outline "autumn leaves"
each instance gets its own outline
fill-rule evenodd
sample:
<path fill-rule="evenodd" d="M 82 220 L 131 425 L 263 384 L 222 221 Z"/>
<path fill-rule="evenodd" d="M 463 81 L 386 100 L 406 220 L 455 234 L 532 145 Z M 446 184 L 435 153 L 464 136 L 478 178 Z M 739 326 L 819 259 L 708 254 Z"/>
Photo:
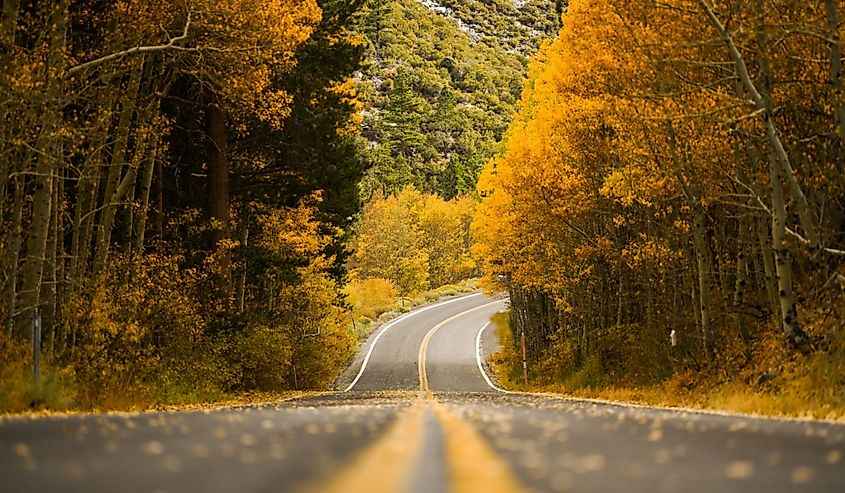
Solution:
<path fill-rule="evenodd" d="M 533 64 L 519 113 L 509 132 L 504 153 L 487 166 L 478 188 L 484 198 L 475 219 L 476 247 L 490 282 L 504 282 L 514 295 L 517 330 L 526 330 L 538 358 L 554 359 L 552 345 L 574 357 L 560 359 L 561 373 L 576 371 L 591 357 L 607 368 L 626 363 L 608 360 L 596 341 L 613 344 L 606 331 L 632 331 L 663 346 L 663 327 L 676 328 L 685 354 L 670 358 L 655 351 L 650 368 L 636 368 L 641 380 L 656 379 L 675 364 L 724 363 L 774 333 L 789 347 L 808 349 L 812 337 L 830 338 L 831 323 L 808 327 L 801 322 L 823 303 L 843 309 L 835 279 L 841 278 L 843 209 L 841 93 L 839 1 L 804 3 L 785 1 L 736 3 L 680 0 L 658 3 L 603 1 L 571 1 L 559 38 L 544 48 Z"/>
<path fill-rule="evenodd" d="M 115 405 L 204 396 L 232 389 L 322 386 L 348 357 L 352 342 L 338 299 L 343 237 L 338 230 L 359 207 L 354 183 L 363 171 L 349 128 L 359 107 L 349 80 L 363 55 L 350 32 L 352 15 L 362 2 L 157 0 L 106 2 L 64 0 L 38 3 L 4 2 L 0 35 L 0 204 L 3 337 L 19 345 L 31 338 L 35 310 L 43 317 L 46 368 L 63 375 L 62 381 L 81 405 Z M 328 187 L 327 168 L 351 183 Z M 9 360 L 23 361 L 28 353 L 9 349 Z M 288 129 L 283 123 L 296 117 L 297 124 Z"/>

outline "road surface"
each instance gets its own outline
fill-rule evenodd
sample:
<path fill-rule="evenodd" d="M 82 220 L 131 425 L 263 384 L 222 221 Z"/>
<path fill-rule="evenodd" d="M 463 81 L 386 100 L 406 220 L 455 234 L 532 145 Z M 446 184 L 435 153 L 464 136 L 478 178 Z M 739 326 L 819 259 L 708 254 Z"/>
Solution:
<path fill-rule="evenodd" d="M 738 492 L 845 491 L 845 425 L 762 419 L 748 417 L 611 405 L 547 396 L 505 393 L 494 387 L 481 362 L 497 345 L 494 328 L 487 326 L 491 315 L 502 308 L 505 302 L 475 295 L 441 303 L 407 315 L 381 328 L 365 345 L 358 359 L 339 380 L 339 390 L 321 396 L 284 402 L 271 406 L 196 412 L 164 412 L 37 418 L 15 418 L 0 420 L 0 492 L 182 492 L 471 492 Z"/>

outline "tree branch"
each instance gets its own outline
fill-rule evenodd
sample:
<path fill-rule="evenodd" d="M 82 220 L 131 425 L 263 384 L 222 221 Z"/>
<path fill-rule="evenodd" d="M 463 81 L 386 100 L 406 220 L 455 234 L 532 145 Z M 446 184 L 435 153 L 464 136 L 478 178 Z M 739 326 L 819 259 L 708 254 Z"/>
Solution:
<path fill-rule="evenodd" d="M 721 36 L 735 64 L 737 76 L 745 89 L 752 99 L 760 117 L 766 126 L 768 140 L 779 161 L 781 172 L 785 178 L 798 205 L 798 213 L 803 228 L 810 237 L 811 243 L 815 246 L 820 244 L 820 240 L 816 225 L 811 215 L 807 198 L 797 180 L 788 155 L 779 136 L 778 131 L 773 120 L 773 112 L 766 100 L 756 87 L 743 57 L 728 30 L 715 13 L 708 0 L 697 0 L 710 23 Z"/>
<path fill-rule="evenodd" d="M 101 57 L 97 59 L 89 61 L 71 68 L 64 73 L 65 77 L 69 77 L 88 68 L 95 67 L 100 65 L 129 55 L 154 52 L 162 51 L 170 49 L 185 51 L 196 51 L 196 48 L 187 48 L 179 46 L 175 44 L 189 38 L 189 32 L 192 20 L 191 12 L 189 10 L 182 34 L 169 40 L 166 44 L 151 46 L 145 46 L 135 47 Z"/>

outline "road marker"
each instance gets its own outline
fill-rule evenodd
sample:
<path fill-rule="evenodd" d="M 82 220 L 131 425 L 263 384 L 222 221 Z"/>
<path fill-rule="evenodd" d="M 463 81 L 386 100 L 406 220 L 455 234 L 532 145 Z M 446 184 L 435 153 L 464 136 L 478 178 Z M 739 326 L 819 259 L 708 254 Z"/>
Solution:
<path fill-rule="evenodd" d="M 507 463 L 498 455 L 474 427 L 459 417 L 447 411 L 443 405 L 433 399 L 431 402 L 443 430 L 449 474 L 450 490 L 457 493 L 520 493 L 526 491 L 519 480 L 515 477 Z"/>
<path fill-rule="evenodd" d="M 367 352 L 358 373 L 355 378 L 343 392 L 348 392 L 352 390 L 362 376 L 365 370 L 376 345 L 384 333 L 394 325 L 409 318 L 418 314 L 437 307 L 478 296 L 482 295 L 480 292 L 474 294 L 453 299 L 427 306 L 417 310 L 412 311 L 393 320 L 384 325 L 374 339 Z"/>

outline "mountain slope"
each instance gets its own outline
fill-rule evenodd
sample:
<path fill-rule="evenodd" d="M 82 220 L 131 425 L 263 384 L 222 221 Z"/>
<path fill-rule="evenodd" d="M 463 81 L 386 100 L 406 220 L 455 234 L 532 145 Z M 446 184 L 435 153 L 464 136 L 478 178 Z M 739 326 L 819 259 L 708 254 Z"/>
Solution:
<path fill-rule="evenodd" d="M 555 32 L 558 17 L 552 0 L 539 0 L 514 3 L 504 0 L 373 0 L 365 13 L 362 31 L 368 42 L 369 64 L 358 79 L 370 107 L 364 114 L 364 135 L 370 143 L 368 157 L 372 166 L 362 185 L 365 197 L 377 190 L 392 194 L 408 185 L 449 198 L 473 190 L 481 167 L 490 157 L 507 128 L 519 98 L 527 68 L 527 56 L 535 51 L 542 40 Z"/>

